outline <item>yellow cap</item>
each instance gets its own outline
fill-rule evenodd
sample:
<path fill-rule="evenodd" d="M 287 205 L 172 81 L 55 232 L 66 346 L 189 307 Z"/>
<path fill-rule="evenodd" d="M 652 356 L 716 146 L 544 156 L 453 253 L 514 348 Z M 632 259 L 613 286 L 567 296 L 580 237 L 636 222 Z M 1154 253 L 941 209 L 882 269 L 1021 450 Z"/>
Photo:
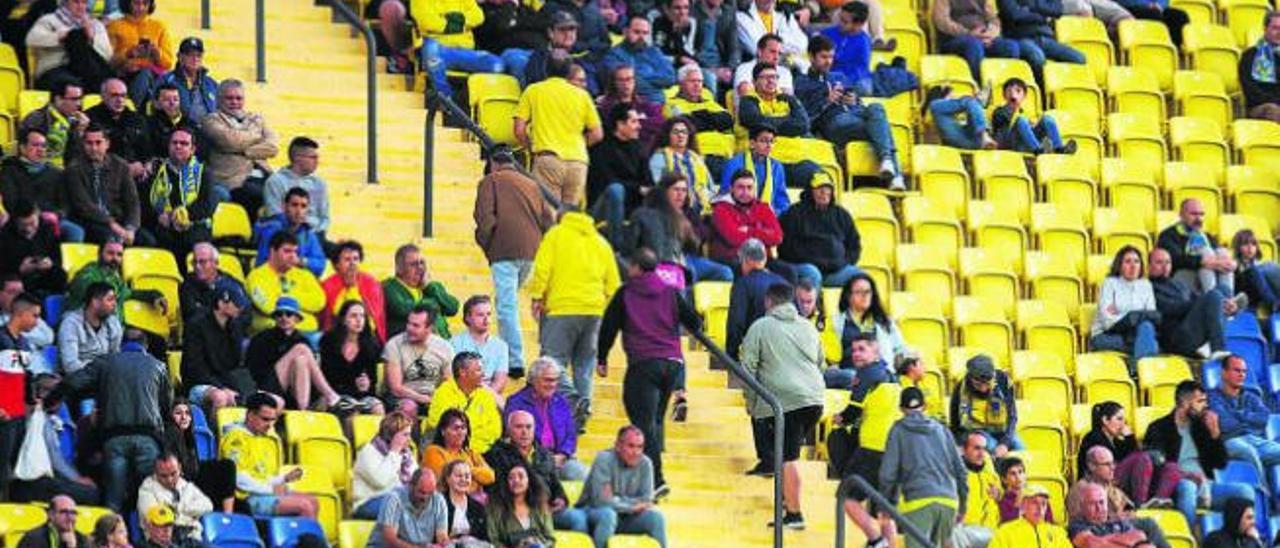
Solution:
<path fill-rule="evenodd" d="M 157 504 L 149 509 L 146 513 L 146 518 L 148 522 L 155 526 L 173 525 L 175 518 L 173 510 L 168 506 L 163 504 Z"/>
<path fill-rule="evenodd" d="M 1043 486 L 1036 484 L 1027 484 L 1021 492 L 1021 499 L 1024 500 L 1033 497 L 1042 497 L 1049 498 L 1050 494 Z"/>

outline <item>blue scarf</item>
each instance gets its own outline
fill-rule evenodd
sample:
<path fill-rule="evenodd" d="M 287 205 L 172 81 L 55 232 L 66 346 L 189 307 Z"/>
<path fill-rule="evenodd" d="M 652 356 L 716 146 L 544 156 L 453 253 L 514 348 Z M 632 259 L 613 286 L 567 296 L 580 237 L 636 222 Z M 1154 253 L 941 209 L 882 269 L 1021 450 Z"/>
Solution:
<path fill-rule="evenodd" d="M 1251 77 L 1256 81 L 1263 83 L 1276 84 L 1277 80 L 1274 57 L 1273 48 L 1264 38 L 1259 40 L 1256 46 L 1255 56 L 1251 68 Z"/>

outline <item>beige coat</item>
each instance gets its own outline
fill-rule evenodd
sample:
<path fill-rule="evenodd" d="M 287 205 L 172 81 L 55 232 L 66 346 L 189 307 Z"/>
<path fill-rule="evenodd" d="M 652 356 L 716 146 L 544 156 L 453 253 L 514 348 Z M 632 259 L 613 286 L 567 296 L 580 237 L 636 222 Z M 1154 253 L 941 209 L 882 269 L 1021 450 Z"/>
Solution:
<path fill-rule="evenodd" d="M 238 120 L 223 111 L 218 111 L 204 117 L 200 125 L 206 141 L 207 165 L 216 180 L 232 189 L 239 188 L 257 165 L 265 171 L 270 171 L 266 160 L 278 155 L 278 135 L 267 126 L 263 117 L 256 113 L 246 113 L 243 120 Z"/>

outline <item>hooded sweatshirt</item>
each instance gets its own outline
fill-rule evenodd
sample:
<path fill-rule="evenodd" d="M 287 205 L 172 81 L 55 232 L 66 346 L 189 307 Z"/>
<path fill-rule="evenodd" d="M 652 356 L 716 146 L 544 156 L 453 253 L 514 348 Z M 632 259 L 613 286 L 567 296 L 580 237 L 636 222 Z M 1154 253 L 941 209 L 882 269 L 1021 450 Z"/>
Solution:
<path fill-rule="evenodd" d="M 823 407 L 825 387 L 821 372 L 824 365 L 821 341 L 817 330 L 811 322 L 800 316 L 794 304 L 786 303 L 772 308 L 749 328 L 739 351 L 739 359 L 746 370 L 778 398 L 784 413 L 811 406 Z M 773 411 L 763 399 L 752 392 L 746 395 L 750 415 L 755 419 L 773 417 Z"/>
<path fill-rule="evenodd" d="M 532 298 L 543 300 L 548 314 L 552 316 L 577 315 L 598 316 L 602 314 L 609 300 L 621 283 L 612 249 L 606 241 L 595 229 L 593 219 L 584 213 L 570 212 L 564 215 L 559 223 L 545 234 L 535 256 L 529 291 Z"/>
<path fill-rule="evenodd" d="M 666 284 L 656 272 L 651 271 L 632 278 L 613 296 L 604 314 L 599 334 L 598 351 L 598 362 L 605 363 L 618 331 L 623 332 L 623 345 L 629 362 L 635 363 L 647 360 L 661 360 L 682 361 L 680 325 L 701 330 L 701 320 L 694 309 L 680 295 L 676 289 Z"/>
<path fill-rule="evenodd" d="M 1245 509 L 1253 505 L 1255 501 L 1239 498 L 1227 499 L 1225 504 L 1222 528 L 1210 534 L 1204 539 L 1203 548 L 1262 548 L 1263 544 L 1257 539 L 1239 532 L 1240 525 Z"/>
<path fill-rule="evenodd" d="M 898 509 L 909 512 L 931 503 L 957 508 L 958 514 L 965 514 L 968 492 L 967 471 L 950 433 L 941 423 L 918 412 L 908 412 L 891 428 L 882 461 L 879 478 L 881 488 L 889 500 L 898 500 L 899 490 L 903 500 Z"/>
<path fill-rule="evenodd" d="M 823 273 L 830 273 L 849 265 L 856 265 L 860 255 L 860 239 L 853 220 L 848 211 L 833 202 L 823 209 L 817 205 L 811 191 L 806 191 L 799 202 L 785 211 L 779 219 L 784 239 L 778 249 L 779 258 L 787 262 L 815 264 Z"/>

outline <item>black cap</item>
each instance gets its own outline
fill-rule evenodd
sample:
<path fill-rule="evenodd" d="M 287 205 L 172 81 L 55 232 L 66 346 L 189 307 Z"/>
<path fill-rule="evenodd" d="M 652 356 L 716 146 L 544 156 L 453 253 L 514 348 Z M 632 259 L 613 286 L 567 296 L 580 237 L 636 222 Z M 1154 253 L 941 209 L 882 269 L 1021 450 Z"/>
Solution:
<path fill-rule="evenodd" d="M 924 393 L 917 387 L 912 386 L 902 390 L 900 396 L 900 409 L 915 410 L 924 407 Z"/>
<path fill-rule="evenodd" d="M 501 144 L 497 144 L 490 152 L 490 160 L 493 162 L 505 164 L 511 164 L 515 163 L 514 154 L 509 145 Z"/>
<path fill-rule="evenodd" d="M 995 367 L 993 362 L 990 357 L 982 354 L 978 354 L 970 358 L 967 362 L 966 367 L 968 376 L 977 379 L 989 379 L 995 377 Z"/>
<path fill-rule="evenodd" d="M 197 37 L 187 37 L 182 40 L 179 47 L 179 53 L 182 54 L 188 53 L 192 51 L 204 52 L 204 48 L 203 41 Z"/>
<path fill-rule="evenodd" d="M 578 28 L 579 24 L 572 14 L 566 11 L 555 11 L 551 17 L 551 28 L 555 29 L 556 28 L 571 27 Z"/>

